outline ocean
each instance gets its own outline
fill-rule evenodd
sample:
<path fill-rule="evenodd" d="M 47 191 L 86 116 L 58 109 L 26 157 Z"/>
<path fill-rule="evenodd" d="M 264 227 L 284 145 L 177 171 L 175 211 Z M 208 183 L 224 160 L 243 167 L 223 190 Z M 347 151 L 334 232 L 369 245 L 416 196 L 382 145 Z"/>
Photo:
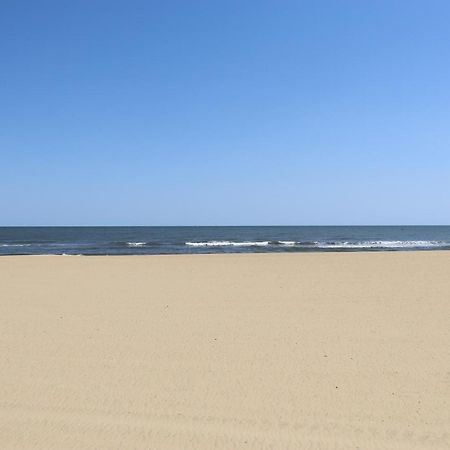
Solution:
<path fill-rule="evenodd" d="M 185 227 L 0 227 L 0 255 L 124 255 L 169 254 L 238 253 L 285 252 L 335 252 L 378 251 L 435 250 L 450 250 L 450 226 L 244 226 L 192 227 Z"/>

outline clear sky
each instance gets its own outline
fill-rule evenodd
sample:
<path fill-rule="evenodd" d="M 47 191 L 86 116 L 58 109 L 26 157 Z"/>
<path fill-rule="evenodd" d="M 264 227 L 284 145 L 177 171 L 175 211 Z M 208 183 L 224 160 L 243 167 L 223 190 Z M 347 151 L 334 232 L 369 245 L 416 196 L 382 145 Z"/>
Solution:
<path fill-rule="evenodd" d="M 223 1 L 0 0 L 0 225 L 155 225 L 310 224 L 450 224 L 450 4 L 447 0 L 301 1 Z"/>

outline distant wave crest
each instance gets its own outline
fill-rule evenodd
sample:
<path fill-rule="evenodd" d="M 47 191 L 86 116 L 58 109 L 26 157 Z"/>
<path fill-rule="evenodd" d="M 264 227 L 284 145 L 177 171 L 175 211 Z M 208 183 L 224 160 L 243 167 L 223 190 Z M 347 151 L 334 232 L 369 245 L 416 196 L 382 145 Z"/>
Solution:
<path fill-rule="evenodd" d="M 130 247 L 142 247 L 146 245 L 146 242 L 127 242 L 127 245 Z"/>
<path fill-rule="evenodd" d="M 4 244 L 0 244 L 1 247 L 27 247 L 32 245 L 33 244 L 28 244 L 10 243 L 6 243 Z"/>
<path fill-rule="evenodd" d="M 418 240 L 400 241 L 378 240 L 356 241 L 293 241 L 289 240 L 269 241 L 240 241 L 242 242 L 219 240 L 210 240 L 212 241 L 186 242 L 185 245 L 193 247 L 285 247 L 295 247 L 301 249 L 384 249 L 419 248 L 437 248 L 450 245 L 449 243 L 438 241 Z"/>
<path fill-rule="evenodd" d="M 353 249 L 376 248 L 430 248 L 443 246 L 445 243 L 438 241 L 415 240 L 401 241 L 376 240 L 372 241 L 362 241 L 356 242 L 348 241 L 326 242 L 317 243 L 317 248 L 328 249 Z"/>
<path fill-rule="evenodd" d="M 268 246 L 270 241 L 244 241 L 240 242 L 226 241 L 207 241 L 205 242 L 188 242 L 184 243 L 188 246 L 197 247 L 221 247 L 230 246 L 239 247 Z"/>

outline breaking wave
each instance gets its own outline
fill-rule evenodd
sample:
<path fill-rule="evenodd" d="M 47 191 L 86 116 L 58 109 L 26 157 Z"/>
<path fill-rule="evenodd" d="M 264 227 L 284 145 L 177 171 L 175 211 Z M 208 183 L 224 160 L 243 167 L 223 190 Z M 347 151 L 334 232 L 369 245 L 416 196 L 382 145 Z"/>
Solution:
<path fill-rule="evenodd" d="M 10 243 L 6 243 L 4 244 L 0 244 L 1 247 L 27 247 L 33 245 L 31 244 L 24 244 L 14 243 L 8 244 Z"/>
<path fill-rule="evenodd" d="M 240 247 L 247 247 L 260 246 L 264 247 L 269 245 L 270 241 L 244 241 L 240 242 L 226 241 L 207 241 L 205 242 L 186 242 L 185 245 L 193 247 L 223 247 L 227 246 Z"/>
<path fill-rule="evenodd" d="M 354 242 L 350 241 L 336 242 L 321 242 L 317 244 L 317 248 L 328 249 L 326 248 L 333 249 L 333 248 L 340 249 L 357 249 L 384 248 L 388 249 L 415 248 L 428 248 L 441 247 L 450 244 L 438 241 L 430 241 L 420 240 L 416 241 L 412 240 L 408 241 L 395 241 L 381 240 L 377 241 L 364 241 Z"/>
<path fill-rule="evenodd" d="M 450 242 L 419 240 L 400 241 L 380 240 L 354 241 L 293 241 L 289 240 L 269 241 L 240 241 L 210 240 L 212 241 L 186 242 L 185 245 L 193 247 L 291 247 L 301 249 L 393 249 L 436 248 L 450 246 Z"/>

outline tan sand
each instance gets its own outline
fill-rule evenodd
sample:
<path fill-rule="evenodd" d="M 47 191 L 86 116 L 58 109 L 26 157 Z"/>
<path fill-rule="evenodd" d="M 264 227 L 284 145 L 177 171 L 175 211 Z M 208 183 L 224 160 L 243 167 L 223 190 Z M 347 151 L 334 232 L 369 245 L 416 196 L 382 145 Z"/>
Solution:
<path fill-rule="evenodd" d="M 0 257 L 0 449 L 321 449 L 450 449 L 450 252 L 295 254 L 122 257 Z"/>

